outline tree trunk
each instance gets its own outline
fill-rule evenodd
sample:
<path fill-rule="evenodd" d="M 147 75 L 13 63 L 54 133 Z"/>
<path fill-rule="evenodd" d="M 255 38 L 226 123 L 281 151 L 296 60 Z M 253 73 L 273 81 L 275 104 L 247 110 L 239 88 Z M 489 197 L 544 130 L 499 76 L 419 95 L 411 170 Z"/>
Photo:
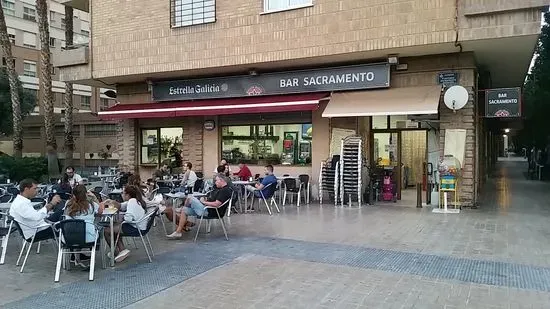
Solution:
<path fill-rule="evenodd" d="M 41 47 L 40 52 L 40 68 L 39 83 L 42 94 L 41 102 L 44 110 L 45 133 L 46 141 L 46 147 L 48 159 L 48 170 L 50 178 L 58 178 L 60 173 L 59 162 L 57 159 L 57 147 L 54 126 L 54 112 L 51 74 L 52 68 L 50 51 L 49 46 L 49 30 L 48 17 L 49 13 L 47 0 L 36 0 L 36 4 L 38 19 L 38 23 L 40 42 Z M 65 23 L 71 23 L 73 20 L 69 20 Z"/>
<path fill-rule="evenodd" d="M 64 134 L 65 162 L 65 167 L 72 166 L 73 156 L 74 150 L 73 121 L 73 87 L 71 83 L 67 82 L 65 84 L 65 91 L 63 99 L 65 111 Z M 65 7 L 65 35 L 66 47 L 69 47 L 73 45 L 73 8 L 67 5 Z"/>
<path fill-rule="evenodd" d="M 23 141 L 22 136 L 22 119 L 20 105 L 20 99 L 18 89 L 18 75 L 15 69 L 14 59 L 12 54 L 11 45 L 7 31 L 4 13 L 2 9 L 0 9 L 0 45 L 6 61 L 7 70 L 10 88 L 10 92 L 12 105 L 13 127 L 13 147 L 14 157 L 21 158 L 22 156 Z"/>

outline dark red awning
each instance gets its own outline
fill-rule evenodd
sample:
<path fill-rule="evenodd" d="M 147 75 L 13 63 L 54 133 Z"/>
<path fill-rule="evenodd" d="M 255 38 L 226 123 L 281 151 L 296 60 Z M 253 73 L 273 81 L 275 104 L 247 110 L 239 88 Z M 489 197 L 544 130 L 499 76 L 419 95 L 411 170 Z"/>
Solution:
<path fill-rule="evenodd" d="M 282 95 L 276 96 L 260 96 L 239 98 L 223 99 L 188 101 L 165 102 L 157 103 L 154 102 L 141 104 L 119 104 L 97 114 L 104 120 L 111 120 L 137 118 L 160 118 L 184 116 L 202 116 L 217 115 L 240 114 L 306 111 L 316 110 L 321 99 L 328 97 L 328 93 L 314 93 L 312 94 Z"/>

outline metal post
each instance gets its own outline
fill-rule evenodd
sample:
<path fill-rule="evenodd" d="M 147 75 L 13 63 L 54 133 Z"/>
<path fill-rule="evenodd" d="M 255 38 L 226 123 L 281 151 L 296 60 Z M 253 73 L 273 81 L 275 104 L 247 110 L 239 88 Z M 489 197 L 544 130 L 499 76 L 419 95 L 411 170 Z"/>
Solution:
<path fill-rule="evenodd" d="M 432 187 L 432 183 L 430 182 L 427 183 L 426 200 L 427 201 L 426 203 L 427 205 L 431 205 L 431 199 Z"/>
<path fill-rule="evenodd" d="M 416 207 L 418 208 L 422 208 L 422 183 L 417 183 L 416 186 L 417 192 Z"/>

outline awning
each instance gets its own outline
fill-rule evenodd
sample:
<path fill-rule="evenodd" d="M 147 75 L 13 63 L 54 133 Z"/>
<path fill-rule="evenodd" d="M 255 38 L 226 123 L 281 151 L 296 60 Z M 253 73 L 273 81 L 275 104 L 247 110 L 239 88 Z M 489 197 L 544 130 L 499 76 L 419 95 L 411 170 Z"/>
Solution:
<path fill-rule="evenodd" d="M 134 104 L 118 104 L 104 111 L 98 112 L 100 118 L 106 120 L 110 120 L 136 118 L 160 118 L 184 116 L 203 116 L 237 114 L 264 113 L 306 111 L 316 110 L 321 99 L 328 97 L 328 93 L 315 93 L 313 94 L 285 95 L 273 96 L 261 96 L 238 98 L 224 99 L 170 102 Z"/>
<path fill-rule="evenodd" d="M 424 86 L 420 87 L 413 87 L 395 88 L 383 90 L 375 90 L 334 93 L 331 97 L 330 101 L 321 116 L 328 118 L 337 117 L 371 116 L 384 115 L 408 115 L 437 114 L 441 93 L 441 86 Z"/>

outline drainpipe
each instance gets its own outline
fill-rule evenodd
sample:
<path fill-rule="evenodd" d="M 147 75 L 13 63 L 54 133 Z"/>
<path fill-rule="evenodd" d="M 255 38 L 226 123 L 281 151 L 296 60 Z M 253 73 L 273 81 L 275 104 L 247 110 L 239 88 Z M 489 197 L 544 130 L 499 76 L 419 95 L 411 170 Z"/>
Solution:
<path fill-rule="evenodd" d="M 461 43 L 459 41 L 459 0 L 455 0 L 455 22 L 454 26 L 456 35 L 455 36 L 455 40 L 454 45 L 455 47 L 459 47 L 459 52 L 462 53 L 463 51 L 463 47 Z"/>

